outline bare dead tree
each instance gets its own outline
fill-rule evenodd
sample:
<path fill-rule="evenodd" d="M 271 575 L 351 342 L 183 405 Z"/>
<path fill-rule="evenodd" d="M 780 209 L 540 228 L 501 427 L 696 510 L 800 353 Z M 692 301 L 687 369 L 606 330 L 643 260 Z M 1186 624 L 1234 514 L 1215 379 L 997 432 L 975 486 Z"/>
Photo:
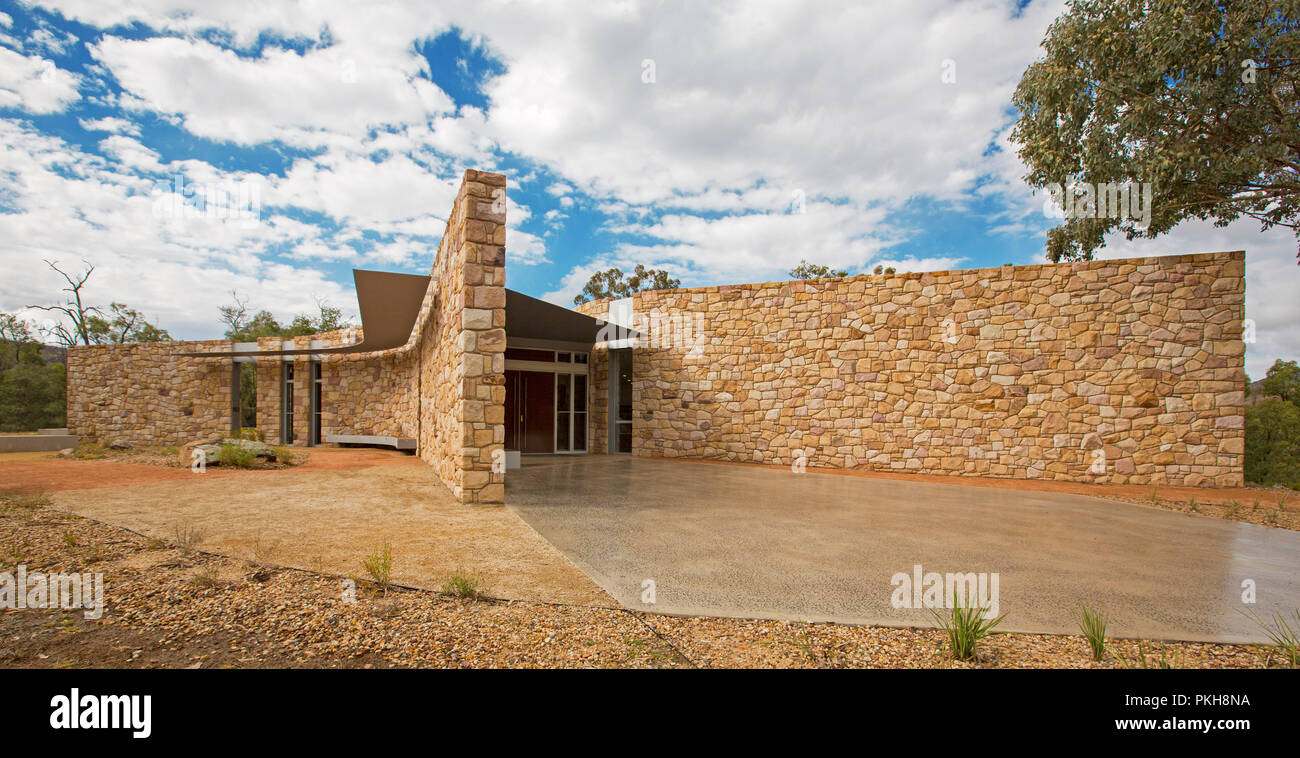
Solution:
<path fill-rule="evenodd" d="M 75 276 L 59 268 L 57 261 L 46 260 L 45 263 L 64 278 L 68 285 L 62 290 L 71 294 L 63 305 L 46 306 L 32 305 L 27 307 L 43 311 L 63 313 L 73 325 L 70 329 L 66 324 L 60 323 L 42 330 L 66 348 L 77 344 L 92 345 L 88 319 L 102 314 L 101 310 L 94 306 L 88 306 L 83 303 L 81 291 L 94 271 L 94 266 L 83 259 L 87 268 L 83 273 Z"/>

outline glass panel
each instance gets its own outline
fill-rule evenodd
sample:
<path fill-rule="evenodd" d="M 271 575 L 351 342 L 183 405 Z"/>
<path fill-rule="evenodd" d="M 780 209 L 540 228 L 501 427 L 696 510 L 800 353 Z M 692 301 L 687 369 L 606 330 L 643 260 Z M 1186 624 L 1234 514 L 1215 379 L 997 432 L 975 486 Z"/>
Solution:
<path fill-rule="evenodd" d="M 632 426 L 630 423 L 618 424 L 617 447 L 617 452 L 622 453 L 630 453 L 632 445 Z"/>
<path fill-rule="evenodd" d="M 557 416 L 557 434 L 556 451 L 570 451 L 570 437 L 569 433 L 570 423 L 570 413 L 559 413 Z"/>
<path fill-rule="evenodd" d="M 575 363 L 584 364 L 588 363 L 588 354 L 584 353 L 575 354 L 574 359 Z"/>
<path fill-rule="evenodd" d="M 556 361 L 562 363 L 570 363 L 572 354 L 567 352 L 561 352 L 557 354 Z"/>
<path fill-rule="evenodd" d="M 540 361 L 549 363 L 554 361 L 554 351 L 538 349 L 514 348 L 506 348 L 504 357 L 508 360 L 519 360 Z"/>
<path fill-rule="evenodd" d="M 580 375 L 573 375 L 574 409 L 575 412 L 581 412 L 587 410 L 587 377 Z"/>
<path fill-rule="evenodd" d="M 619 374 L 618 399 L 619 397 L 618 419 L 628 421 L 632 420 L 632 402 L 633 398 L 632 385 L 632 364 L 630 352 L 619 352 Z"/>
<path fill-rule="evenodd" d="M 573 450 L 585 450 L 587 447 L 587 414 L 580 412 L 574 412 L 574 441 Z"/>
<path fill-rule="evenodd" d="M 557 374 L 557 411 L 563 412 L 571 410 L 570 401 L 570 375 Z"/>

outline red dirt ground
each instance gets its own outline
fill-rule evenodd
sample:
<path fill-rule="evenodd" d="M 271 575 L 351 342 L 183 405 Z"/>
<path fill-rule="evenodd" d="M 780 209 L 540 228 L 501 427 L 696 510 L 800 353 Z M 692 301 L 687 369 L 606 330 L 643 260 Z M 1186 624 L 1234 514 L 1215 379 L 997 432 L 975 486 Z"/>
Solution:
<path fill-rule="evenodd" d="M 46 492 L 113 487 L 125 485 L 183 480 L 195 475 L 187 468 L 114 462 L 110 460 L 76 460 L 47 457 L 35 459 L 0 460 L 0 490 L 42 491 Z M 229 469 L 224 470 L 219 466 L 208 467 L 205 477 L 261 476 L 309 471 L 326 471 L 388 465 L 412 465 L 421 463 L 420 458 L 397 451 L 367 448 L 334 449 L 318 448 L 310 451 L 309 462 L 291 469 L 260 471 Z"/>

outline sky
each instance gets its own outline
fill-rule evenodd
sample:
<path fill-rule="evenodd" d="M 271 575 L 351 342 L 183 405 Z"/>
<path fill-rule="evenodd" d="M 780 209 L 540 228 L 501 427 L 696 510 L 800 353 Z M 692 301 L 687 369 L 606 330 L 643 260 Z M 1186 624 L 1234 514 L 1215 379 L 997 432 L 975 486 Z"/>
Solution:
<path fill-rule="evenodd" d="M 238 296 L 285 319 L 328 302 L 356 320 L 352 268 L 428 273 L 462 172 L 469 167 L 508 175 L 507 286 L 567 306 L 593 272 L 612 266 L 666 268 L 686 286 L 782 280 L 801 259 L 862 274 L 880 265 L 915 271 L 1042 263 L 1046 230 L 1058 223 L 1021 179 L 1026 171 L 1008 137 L 1016 118 L 1010 95 L 1063 3 L 983 0 L 856 3 L 764 2 L 549 2 L 399 3 L 320 0 L 293 3 L 73 0 L 27 3 L 0 2 L 0 309 L 48 323 L 49 314 L 26 306 L 57 303 L 63 282 L 43 261 L 72 270 L 96 266 L 85 292 L 92 303 L 124 302 L 182 339 L 219 338 L 218 308 Z M 1247 250 L 1247 317 L 1255 320 L 1258 340 L 1247 348 L 1247 371 L 1257 379 L 1276 358 L 1300 359 L 1300 276 L 1293 233 L 1242 220 L 1224 228 L 1190 222 L 1155 240 L 1110 239 L 1098 258 Z"/>

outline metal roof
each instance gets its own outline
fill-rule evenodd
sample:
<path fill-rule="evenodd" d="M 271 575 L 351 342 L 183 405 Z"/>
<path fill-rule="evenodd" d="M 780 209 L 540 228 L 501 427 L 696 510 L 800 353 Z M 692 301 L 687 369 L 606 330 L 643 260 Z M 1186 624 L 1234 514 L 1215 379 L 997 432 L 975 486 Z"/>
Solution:
<path fill-rule="evenodd" d="M 382 351 L 406 345 L 418 318 L 431 276 L 361 270 L 353 270 L 364 340 L 355 344 L 329 347 L 261 350 L 249 349 L 252 343 L 243 343 L 244 347 L 230 351 L 181 353 L 186 357 L 248 358 L 299 355 L 344 354 Z M 506 294 L 506 338 L 544 340 L 593 344 L 604 322 L 575 311 L 507 289 Z"/>
<path fill-rule="evenodd" d="M 340 354 L 381 351 L 403 346 L 408 341 L 428 288 L 430 276 L 360 270 L 353 270 L 363 330 L 363 341 L 350 345 L 301 349 L 181 353 L 187 357 L 243 357 L 332 354 Z"/>

